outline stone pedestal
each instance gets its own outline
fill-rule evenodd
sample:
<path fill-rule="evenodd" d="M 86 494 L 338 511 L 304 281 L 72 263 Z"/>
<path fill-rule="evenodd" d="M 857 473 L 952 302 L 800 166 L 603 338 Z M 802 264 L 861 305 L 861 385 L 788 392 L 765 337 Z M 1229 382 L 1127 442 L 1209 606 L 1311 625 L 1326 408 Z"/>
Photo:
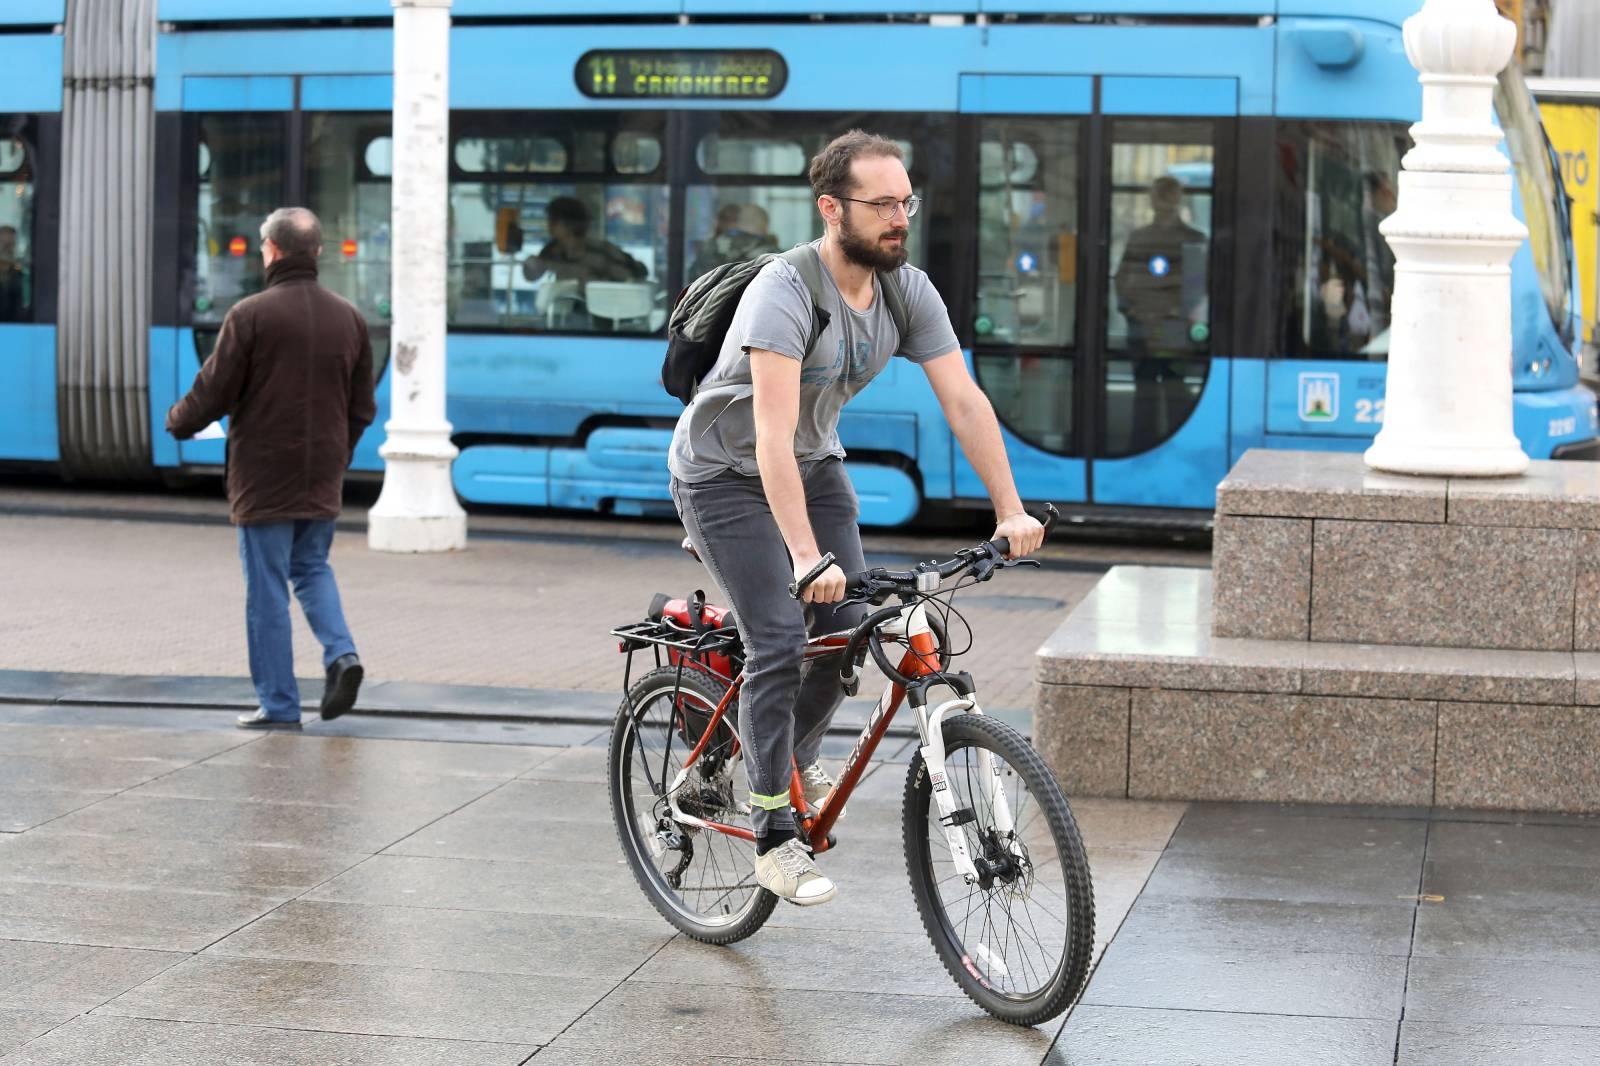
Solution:
<path fill-rule="evenodd" d="M 1037 744 L 1070 792 L 1136 797 L 1600 811 L 1600 463 L 1535 462 L 1523 478 L 1503 481 L 1375 475 L 1357 455 L 1252 451 L 1219 487 L 1214 571 L 1127 567 L 1113 570 L 1038 652 Z"/>

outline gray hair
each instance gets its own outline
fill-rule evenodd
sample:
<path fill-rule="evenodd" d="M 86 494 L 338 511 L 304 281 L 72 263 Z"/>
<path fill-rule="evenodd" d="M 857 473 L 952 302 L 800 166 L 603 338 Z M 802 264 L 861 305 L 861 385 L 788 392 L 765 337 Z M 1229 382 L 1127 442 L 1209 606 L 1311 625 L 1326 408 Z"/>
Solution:
<path fill-rule="evenodd" d="M 260 234 L 263 241 L 271 240 L 284 255 L 302 255 L 314 257 L 320 254 L 322 246 L 322 234 L 320 222 L 314 213 L 303 207 L 286 207 L 277 209 L 268 216 L 261 226 Z"/>

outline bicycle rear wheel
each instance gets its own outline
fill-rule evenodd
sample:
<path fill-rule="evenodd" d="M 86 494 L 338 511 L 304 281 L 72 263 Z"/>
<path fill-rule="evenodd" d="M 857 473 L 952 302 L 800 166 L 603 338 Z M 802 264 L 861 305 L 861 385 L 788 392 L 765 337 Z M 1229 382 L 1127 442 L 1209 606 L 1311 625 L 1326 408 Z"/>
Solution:
<path fill-rule="evenodd" d="M 980 873 L 980 883 L 968 884 L 956 868 L 933 794 L 931 776 L 919 752 L 913 759 L 904 792 L 903 827 L 910 884 L 926 930 L 946 969 L 969 997 L 995 1017 L 1014 1024 L 1033 1025 L 1059 1015 L 1072 1004 L 1086 980 L 1092 956 L 1094 920 L 1092 882 L 1078 829 L 1058 784 L 1034 749 L 1010 727 L 984 716 L 964 714 L 943 723 L 947 777 L 968 851 Z M 1000 830 L 998 797 L 1003 796 L 1014 827 L 1008 833 Z M 980 757 L 987 755 L 994 775 L 983 775 Z"/>
<path fill-rule="evenodd" d="M 608 770 L 613 818 L 623 850 L 636 879 L 656 910 L 679 930 L 696 939 L 717 944 L 733 943 L 756 932 L 770 915 L 778 898 L 755 884 L 752 844 L 718 831 L 698 828 L 675 817 L 667 792 L 704 731 L 727 686 L 723 680 L 699 669 L 662 667 L 645 674 L 630 689 L 619 709 L 610 744 Z M 745 804 L 735 798 L 741 769 L 729 755 L 736 734 L 726 716 L 675 795 L 681 812 L 708 821 L 750 828 Z"/>

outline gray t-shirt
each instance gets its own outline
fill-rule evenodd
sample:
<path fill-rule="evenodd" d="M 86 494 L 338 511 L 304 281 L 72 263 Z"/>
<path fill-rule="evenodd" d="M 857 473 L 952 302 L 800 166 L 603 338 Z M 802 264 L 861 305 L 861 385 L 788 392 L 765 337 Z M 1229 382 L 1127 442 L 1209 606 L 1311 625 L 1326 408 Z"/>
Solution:
<path fill-rule="evenodd" d="M 844 300 L 825 266 L 822 306 L 831 319 L 808 355 L 804 350 L 813 325 L 813 301 L 804 281 L 789 263 L 777 259 L 764 267 L 743 293 L 717 361 L 676 425 L 668 461 L 671 474 L 682 482 L 702 482 L 730 469 L 747 476 L 757 476 L 749 348 L 763 349 L 801 360 L 800 407 L 793 448 L 798 461 L 845 455 L 837 434 L 838 416 L 845 402 L 863 389 L 897 354 L 919 364 L 957 349 L 958 342 L 942 300 L 923 271 L 907 264 L 897 272 L 905 300 L 909 335 L 900 337 L 874 277 L 874 303 L 865 311 L 857 311 Z"/>

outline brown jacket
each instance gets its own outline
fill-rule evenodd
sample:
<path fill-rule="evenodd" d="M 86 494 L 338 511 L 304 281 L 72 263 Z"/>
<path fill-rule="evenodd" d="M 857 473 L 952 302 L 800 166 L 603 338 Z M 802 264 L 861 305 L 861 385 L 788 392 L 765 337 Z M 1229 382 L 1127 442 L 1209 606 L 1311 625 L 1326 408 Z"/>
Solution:
<path fill-rule="evenodd" d="M 233 521 L 238 525 L 338 517 L 341 506 L 343 476 L 361 434 L 375 416 L 372 352 L 366 323 L 353 305 L 318 285 L 315 259 L 292 255 L 275 261 L 266 271 L 267 290 L 242 300 L 227 314 L 212 355 L 202 366 L 189 393 L 166 413 L 166 429 L 183 441 L 226 414 L 230 418 L 227 441 L 227 484 Z"/>

